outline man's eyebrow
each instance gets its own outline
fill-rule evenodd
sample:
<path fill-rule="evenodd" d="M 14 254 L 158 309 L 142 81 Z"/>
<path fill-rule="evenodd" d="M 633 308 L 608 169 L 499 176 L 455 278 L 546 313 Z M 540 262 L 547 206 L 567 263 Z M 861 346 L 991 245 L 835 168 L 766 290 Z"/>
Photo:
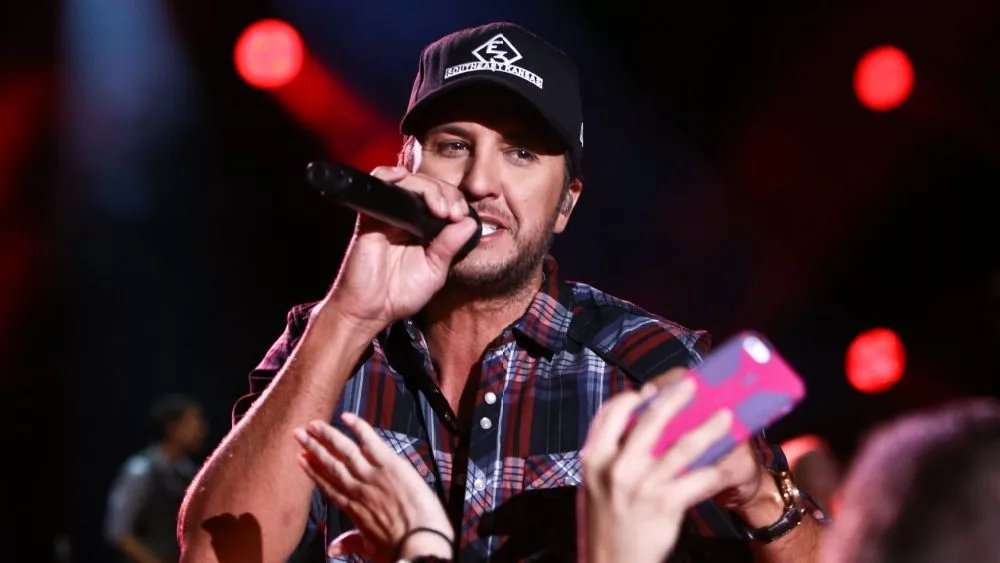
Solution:
<path fill-rule="evenodd" d="M 557 143 L 547 135 L 541 134 L 536 130 L 528 127 L 512 128 L 508 131 L 501 131 L 504 143 L 511 145 L 518 145 L 526 148 L 543 149 L 555 148 Z M 467 128 L 457 124 L 442 124 L 428 130 L 425 135 L 425 139 L 437 134 L 449 134 L 464 138 L 472 137 L 471 131 Z"/>
<path fill-rule="evenodd" d="M 429 136 L 436 134 L 452 134 L 457 136 L 466 137 L 470 136 L 470 132 L 465 128 L 461 126 L 453 124 L 446 124 L 429 129 L 426 135 Z"/>

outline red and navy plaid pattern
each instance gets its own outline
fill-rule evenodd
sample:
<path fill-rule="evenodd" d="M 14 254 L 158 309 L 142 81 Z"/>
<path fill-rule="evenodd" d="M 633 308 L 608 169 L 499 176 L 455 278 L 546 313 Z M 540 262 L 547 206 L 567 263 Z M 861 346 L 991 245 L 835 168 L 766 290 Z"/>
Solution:
<path fill-rule="evenodd" d="M 575 550 L 574 487 L 580 483 L 580 453 L 592 417 L 609 397 L 671 367 L 698 365 L 709 346 L 709 335 L 665 320 L 587 285 L 558 280 L 555 260 L 545 259 L 545 282 L 524 315 L 490 345 L 483 357 L 472 416 L 461 426 L 437 387 L 435 373 L 424 338 L 416 324 L 405 320 L 388 327 L 373 343 L 343 391 L 333 423 L 339 425 L 339 412 L 351 411 L 373 424 L 393 449 L 410 460 L 429 485 L 437 490 L 460 531 L 459 560 L 511 561 L 552 557 L 571 559 Z M 234 420 L 241 416 L 284 364 L 304 331 L 311 305 L 292 308 L 285 331 L 250 376 L 250 392 L 235 405 Z M 727 513 L 709 501 L 691 511 L 688 528 L 707 536 L 741 538 Z M 309 530 L 324 529 L 329 540 L 351 526 L 349 521 L 317 492 L 312 505 Z M 764 458 L 777 467 L 786 467 L 785 459 L 779 448 L 758 439 Z M 289 471 L 298 470 L 289 459 Z"/>

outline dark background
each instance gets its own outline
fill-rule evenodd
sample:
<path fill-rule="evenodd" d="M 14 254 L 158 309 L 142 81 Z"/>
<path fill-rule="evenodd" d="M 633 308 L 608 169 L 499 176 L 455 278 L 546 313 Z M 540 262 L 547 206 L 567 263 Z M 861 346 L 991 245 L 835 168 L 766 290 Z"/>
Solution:
<path fill-rule="evenodd" d="M 743 327 L 766 332 L 808 382 L 809 399 L 772 431 L 779 440 L 806 432 L 825 436 L 842 459 L 848 459 L 867 428 L 902 411 L 969 394 L 998 395 L 998 272 L 993 198 L 1000 183 L 1000 82 L 997 71 L 1000 5 L 986 0 L 756 3 L 518 2 L 490 6 L 455 2 L 333 2 L 322 0 L 63 2 L 44 0 L 1 9 L 0 27 L 0 389 L 7 498 L 2 531 L 31 550 L 24 560 L 49 561 L 56 545 L 71 545 L 73 561 L 103 561 L 107 554 L 99 537 L 106 491 L 121 461 L 147 441 L 146 411 L 156 396 L 176 390 L 205 403 L 214 445 L 228 428 L 231 404 L 247 388 L 246 375 L 282 330 L 289 306 L 322 296 L 336 269 L 354 217 L 318 203 L 301 180 L 304 163 L 317 158 L 351 158 L 355 138 L 334 126 L 322 134 L 303 124 L 273 94 L 247 85 L 233 69 L 233 44 L 245 26 L 262 17 L 281 17 L 298 27 L 312 56 L 370 110 L 371 127 L 393 127 L 405 107 L 420 47 L 446 32 L 497 19 L 517 21 L 562 47 L 578 61 L 583 82 L 587 140 L 585 193 L 571 223 L 553 250 L 566 276 L 590 283 L 687 326 L 711 330 L 717 342 Z M 844 375 L 844 353 L 855 334 L 877 325 L 894 329 L 908 348 L 903 381 L 883 394 L 869 395 L 852 390 Z M 851 87 L 854 65 L 867 50 L 884 43 L 904 49 L 915 65 L 914 94 L 896 111 L 873 112 L 860 105 Z"/>

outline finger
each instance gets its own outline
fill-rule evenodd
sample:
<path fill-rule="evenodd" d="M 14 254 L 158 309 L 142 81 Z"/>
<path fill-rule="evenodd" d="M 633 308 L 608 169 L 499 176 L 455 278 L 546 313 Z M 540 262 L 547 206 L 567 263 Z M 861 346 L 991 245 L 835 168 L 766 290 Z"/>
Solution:
<path fill-rule="evenodd" d="M 679 477 L 671 482 L 670 493 L 663 496 L 676 510 L 685 511 L 703 501 L 713 497 L 725 488 L 725 481 L 721 471 L 715 466 L 701 468 Z"/>
<path fill-rule="evenodd" d="M 641 401 L 641 396 L 636 391 L 623 391 L 604 403 L 595 416 L 590 426 L 582 454 L 585 472 L 599 471 L 609 463 L 617 454 L 620 440 L 633 410 Z"/>
<path fill-rule="evenodd" d="M 387 446 L 385 442 L 368 422 L 352 413 L 346 412 L 340 417 L 347 427 L 358 437 L 361 451 L 374 467 L 379 468 L 391 463 L 397 456 L 395 452 Z"/>
<path fill-rule="evenodd" d="M 310 423 L 307 427 L 308 434 L 324 446 L 332 455 L 343 462 L 354 476 L 363 481 L 369 479 L 374 470 L 356 443 L 342 432 L 325 422 L 317 420 Z"/>
<path fill-rule="evenodd" d="M 394 178 L 393 183 L 402 189 L 421 195 L 432 214 L 440 218 L 450 218 L 453 210 L 453 196 L 446 195 L 447 186 L 441 182 L 426 176 L 408 173 L 404 174 L 400 177 L 396 176 L 394 170 L 385 172 L 385 178 L 380 175 L 384 173 L 380 169 L 376 169 L 376 176 L 389 182 L 386 178 Z"/>
<path fill-rule="evenodd" d="M 369 174 L 388 183 L 394 184 L 409 175 L 409 171 L 405 167 L 395 166 L 380 166 L 373 169 Z"/>
<path fill-rule="evenodd" d="M 346 508 L 350 503 L 350 492 L 341 480 L 333 478 L 327 468 L 313 456 L 307 452 L 303 452 L 298 458 L 300 466 L 326 497 L 330 499 L 334 504 L 342 508 Z"/>
<path fill-rule="evenodd" d="M 362 483 L 352 475 L 350 471 L 341 460 L 336 457 L 320 442 L 307 432 L 297 430 L 296 435 L 305 450 L 305 459 L 314 473 L 320 477 L 331 486 L 349 496 L 355 495 L 362 487 Z"/>
<path fill-rule="evenodd" d="M 684 367 L 675 367 L 650 380 L 646 385 L 650 385 L 656 388 L 662 388 L 674 382 L 678 381 L 686 375 L 690 370 Z"/>
<path fill-rule="evenodd" d="M 705 421 L 683 436 L 655 462 L 650 473 L 651 477 L 650 481 L 669 479 L 684 471 L 691 463 L 695 461 L 707 450 L 728 433 L 733 420 L 732 412 L 726 408 L 715 413 Z"/>
<path fill-rule="evenodd" d="M 455 256 L 474 234 L 478 226 L 474 219 L 467 217 L 458 222 L 446 226 L 428 246 L 426 250 L 426 257 L 431 267 L 435 269 L 442 279 L 450 267 Z"/>
<path fill-rule="evenodd" d="M 469 215 L 469 206 L 464 193 L 456 186 L 430 177 L 419 174 L 414 174 L 414 176 L 434 183 L 448 204 L 449 218 L 456 222 Z"/>
<path fill-rule="evenodd" d="M 697 383 L 691 378 L 685 378 L 673 384 L 664 386 L 652 400 L 645 412 L 640 415 L 634 427 L 630 432 L 622 448 L 621 457 L 633 463 L 644 463 L 652 459 L 651 454 L 654 445 L 664 429 L 670 422 L 689 402 L 695 394 Z"/>

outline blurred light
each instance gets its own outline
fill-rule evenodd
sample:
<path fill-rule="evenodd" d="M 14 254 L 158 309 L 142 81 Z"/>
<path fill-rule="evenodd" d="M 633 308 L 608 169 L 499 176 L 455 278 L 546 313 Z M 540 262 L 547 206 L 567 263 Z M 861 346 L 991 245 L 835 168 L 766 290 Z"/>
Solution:
<path fill-rule="evenodd" d="M 273 89 L 283 86 L 292 80 L 302 68 L 304 48 L 300 35 L 290 24 L 277 19 L 268 19 L 255 22 L 246 28 L 237 40 L 234 52 L 235 65 L 242 78 L 251 85 L 263 89 Z"/>
<path fill-rule="evenodd" d="M 894 385 L 901 379 L 905 366 L 905 348 L 899 337 L 891 330 L 884 328 L 874 328 L 859 334 L 854 340 L 847 351 L 846 364 L 846 375 L 853 388 L 865 393 L 878 393 L 886 390 Z"/>
<path fill-rule="evenodd" d="M 899 49 L 891 46 L 882 46 L 871 50 L 862 57 L 855 70 L 854 83 L 856 94 L 863 105 L 874 111 L 886 111 L 899 106 L 908 98 L 913 88 L 914 74 L 912 65 L 905 53 Z"/>
<path fill-rule="evenodd" d="M 327 68 L 319 60 L 306 53 L 301 70 L 295 78 L 283 87 L 271 90 L 272 95 L 300 122 L 318 134 L 324 140 L 330 154 L 343 161 L 365 170 L 370 170 L 379 165 L 394 164 L 401 144 L 401 138 L 395 125 L 382 115 L 337 75 Z"/>
<path fill-rule="evenodd" d="M 811 434 L 807 434 L 794 437 L 787 440 L 781 444 L 781 448 L 785 456 L 789 466 L 793 468 L 801 457 L 811 452 L 822 450 L 825 446 L 825 441 L 817 435 Z"/>

